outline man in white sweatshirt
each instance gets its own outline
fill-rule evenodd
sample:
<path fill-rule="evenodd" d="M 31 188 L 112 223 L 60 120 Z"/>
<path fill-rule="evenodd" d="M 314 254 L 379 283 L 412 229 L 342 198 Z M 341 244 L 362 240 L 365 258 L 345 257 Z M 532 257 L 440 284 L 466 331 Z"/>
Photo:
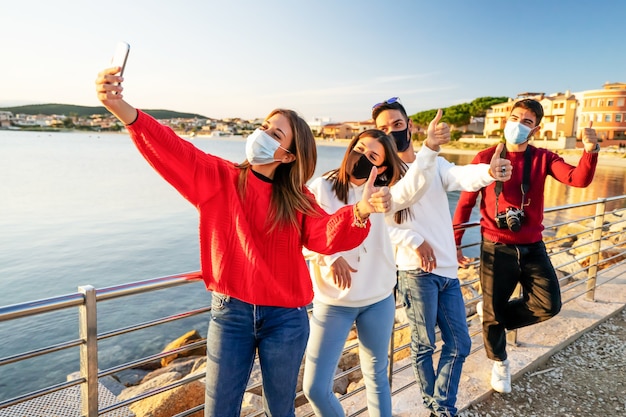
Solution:
<path fill-rule="evenodd" d="M 457 273 L 458 267 L 451 215 L 446 192 L 458 190 L 475 191 L 495 181 L 493 173 L 497 173 L 499 181 L 509 180 L 512 166 L 508 160 L 499 158 L 500 152 L 496 152 L 490 164 L 473 164 L 458 166 L 441 157 L 437 157 L 435 175 L 422 197 L 412 207 L 412 216 L 401 224 L 395 223 L 390 215 L 387 222 L 392 243 L 395 247 L 395 259 L 398 270 L 398 291 L 406 312 L 411 328 L 411 354 L 415 375 L 421 389 L 424 403 L 433 416 L 453 416 L 457 413 L 456 403 L 458 388 L 463 364 L 470 351 L 471 344 L 466 321 L 466 313 Z M 397 97 L 375 105 L 371 112 L 377 128 L 394 137 L 400 158 L 410 166 L 416 158 L 411 139 L 412 122 Z M 444 344 L 436 370 L 432 358 L 436 343 L 435 329 L 438 324 Z M 440 109 L 435 119 L 436 124 L 443 115 Z"/>

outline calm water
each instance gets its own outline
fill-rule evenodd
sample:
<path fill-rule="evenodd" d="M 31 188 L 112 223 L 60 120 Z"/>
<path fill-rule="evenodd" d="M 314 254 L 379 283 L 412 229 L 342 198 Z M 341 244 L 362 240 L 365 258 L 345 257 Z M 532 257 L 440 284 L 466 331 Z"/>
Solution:
<path fill-rule="evenodd" d="M 77 286 L 88 284 L 98 288 L 199 269 L 197 225 L 197 211 L 157 175 L 140 156 L 125 134 L 45 133 L 0 131 L 0 306 L 76 292 Z M 99 332 L 206 305 L 210 297 L 199 283 L 133 298 L 134 305 L 117 301 L 102 303 L 99 322 Z M 0 324 L 0 358 L 78 337 L 75 314 L 61 312 L 52 317 L 48 315 Z M 158 352 L 171 340 L 194 328 L 205 335 L 207 317 L 196 317 L 182 323 L 170 324 L 158 331 L 144 330 L 130 337 L 123 336 L 100 342 L 100 369 L 106 368 L 141 356 Z M 67 373 L 74 372 L 78 349 L 73 349 L 43 360 L 34 360 L 25 364 L 0 367 L 0 401 L 29 390 L 64 380 Z M 585 189 L 574 189 L 550 180 L 546 190 L 546 207 L 625 194 L 624 168 L 599 168 L 593 185 Z M 197 139 L 193 142 L 201 149 L 234 161 L 243 160 L 245 142 L 240 139 Z M 320 146 L 317 175 L 338 166 L 345 151 L 342 147 Z M 450 155 L 446 158 L 459 164 L 469 163 L 472 156 Z M 449 195 L 452 210 L 458 198 L 458 192 Z"/>

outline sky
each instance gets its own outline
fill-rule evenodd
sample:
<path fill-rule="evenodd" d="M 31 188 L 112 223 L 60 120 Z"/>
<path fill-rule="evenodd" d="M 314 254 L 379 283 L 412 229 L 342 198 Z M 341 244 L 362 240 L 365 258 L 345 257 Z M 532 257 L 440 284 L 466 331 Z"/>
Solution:
<path fill-rule="evenodd" d="M 626 55 L 624 51 L 624 24 L 626 0 L 528 0 L 516 2 L 497 0 L 193 0 L 116 0 L 102 1 L 80 0 L 3 1 L 0 28 L 0 107 L 50 103 L 98 106 L 94 83 L 97 73 L 108 66 L 118 40 L 131 44 L 124 82 L 124 99 L 137 108 L 162 109 L 195 113 L 212 118 L 263 118 L 275 107 L 294 109 L 309 121 L 320 118 L 337 122 L 369 120 L 372 105 L 398 96 L 410 114 L 471 101 L 482 96 L 515 96 L 522 92 L 550 93 L 601 89 L 605 82 L 626 82 Z"/>

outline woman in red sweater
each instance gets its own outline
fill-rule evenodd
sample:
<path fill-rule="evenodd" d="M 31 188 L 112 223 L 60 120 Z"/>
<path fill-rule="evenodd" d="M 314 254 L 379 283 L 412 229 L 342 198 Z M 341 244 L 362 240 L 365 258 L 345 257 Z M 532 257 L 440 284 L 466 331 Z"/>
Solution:
<path fill-rule="evenodd" d="M 330 215 L 319 207 L 305 185 L 314 173 L 317 156 L 314 138 L 308 124 L 293 111 L 280 109 L 272 111 L 259 128 L 246 139 L 246 162 L 237 164 L 203 152 L 154 119 L 125 102 L 122 95 L 122 77 L 116 75 L 121 68 L 113 67 L 100 72 L 96 81 L 97 96 L 104 106 L 125 125 L 140 152 L 156 171 L 198 209 L 202 276 L 208 290 L 212 292 L 212 315 L 207 336 L 207 356 L 205 416 L 239 417 L 242 399 L 257 352 L 262 374 L 266 413 L 273 416 L 293 416 L 296 382 L 309 332 L 309 326 L 306 308 L 313 298 L 312 285 L 302 251 L 303 246 L 318 253 L 329 254 L 349 250 L 361 244 L 369 232 L 369 213 L 388 211 L 390 200 L 388 189 L 373 186 L 377 171 L 373 168 L 361 200 Z"/>

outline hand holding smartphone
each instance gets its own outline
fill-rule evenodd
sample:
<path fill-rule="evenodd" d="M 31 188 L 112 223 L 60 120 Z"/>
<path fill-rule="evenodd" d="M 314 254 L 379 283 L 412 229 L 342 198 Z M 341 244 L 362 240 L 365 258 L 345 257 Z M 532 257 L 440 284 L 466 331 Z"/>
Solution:
<path fill-rule="evenodd" d="M 124 71 L 130 49 L 130 45 L 125 42 L 118 42 L 116 47 L 115 52 L 111 60 L 111 66 L 117 66 L 122 68 L 118 75 L 123 76 Z"/>

